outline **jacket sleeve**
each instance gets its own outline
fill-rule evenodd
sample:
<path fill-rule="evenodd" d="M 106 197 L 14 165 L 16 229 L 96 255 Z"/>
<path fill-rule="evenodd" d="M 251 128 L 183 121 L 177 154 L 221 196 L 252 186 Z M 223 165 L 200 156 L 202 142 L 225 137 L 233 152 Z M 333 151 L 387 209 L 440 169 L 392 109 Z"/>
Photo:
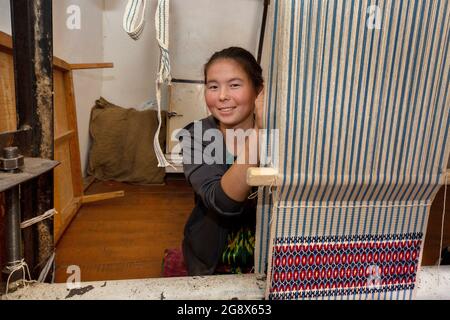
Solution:
<path fill-rule="evenodd" d="M 205 161 L 203 152 L 205 144 L 196 137 L 191 132 L 190 136 L 182 137 L 183 159 L 183 163 L 184 173 L 188 182 L 191 184 L 196 194 L 200 196 L 205 206 L 221 215 L 228 216 L 233 216 L 241 214 L 244 209 L 244 202 L 238 202 L 230 198 L 224 191 L 221 185 L 221 180 L 227 169 L 226 164 L 206 164 L 211 161 Z"/>

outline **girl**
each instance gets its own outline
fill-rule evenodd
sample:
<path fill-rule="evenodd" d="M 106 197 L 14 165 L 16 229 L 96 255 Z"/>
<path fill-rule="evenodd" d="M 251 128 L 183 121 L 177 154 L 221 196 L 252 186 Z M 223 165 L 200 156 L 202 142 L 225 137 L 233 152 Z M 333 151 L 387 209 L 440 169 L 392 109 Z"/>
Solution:
<path fill-rule="evenodd" d="M 262 127 L 261 104 L 256 105 L 257 98 L 262 96 L 263 85 L 262 70 L 252 54 L 246 50 L 238 47 L 230 47 L 214 54 L 206 64 L 204 68 L 206 103 L 212 115 L 196 123 L 192 123 L 185 128 L 190 134 L 186 137 L 182 137 L 183 157 L 185 177 L 195 191 L 195 206 L 184 230 L 183 254 L 189 275 L 206 275 L 227 272 L 249 272 L 253 265 L 253 257 L 256 201 L 248 198 L 252 190 L 245 181 L 248 168 L 258 166 L 258 162 L 250 154 L 257 143 L 258 129 Z M 209 129 L 219 133 L 223 148 L 223 153 L 214 154 L 214 159 L 206 159 L 205 151 L 210 143 L 217 143 L 217 141 L 205 141 L 204 135 Z M 240 145 L 236 143 L 236 137 L 229 134 L 239 129 L 253 131 L 255 140 L 247 136 Z M 195 160 L 195 152 L 201 153 L 201 162 Z M 195 127 L 201 125 L 201 135 L 195 133 Z"/>

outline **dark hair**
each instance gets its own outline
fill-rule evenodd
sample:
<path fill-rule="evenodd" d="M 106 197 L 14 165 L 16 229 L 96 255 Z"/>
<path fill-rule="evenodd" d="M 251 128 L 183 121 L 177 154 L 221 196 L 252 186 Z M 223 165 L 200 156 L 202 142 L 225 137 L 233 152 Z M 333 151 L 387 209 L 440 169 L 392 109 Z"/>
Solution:
<path fill-rule="evenodd" d="M 262 74 L 262 68 L 258 63 L 253 55 L 248 51 L 240 47 L 230 47 L 214 53 L 204 67 L 204 80 L 206 85 L 207 79 L 207 71 L 210 66 L 216 61 L 222 59 L 231 59 L 237 62 L 244 70 L 250 79 L 257 94 L 263 88 L 264 80 Z"/>

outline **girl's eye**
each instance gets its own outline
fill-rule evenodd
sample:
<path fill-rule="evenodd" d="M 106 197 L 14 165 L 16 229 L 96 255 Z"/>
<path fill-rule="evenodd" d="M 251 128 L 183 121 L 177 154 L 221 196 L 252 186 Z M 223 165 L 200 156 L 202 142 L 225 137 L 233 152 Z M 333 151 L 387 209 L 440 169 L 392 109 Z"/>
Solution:
<path fill-rule="evenodd" d="M 240 84 L 231 84 L 231 88 L 239 88 L 240 86 Z"/>
<path fill-rule="evenodd" d="M 217 86 L 213 85 L 208 86 L 208 89 L 211 90 L 216 90 L 217 88 Z"/>

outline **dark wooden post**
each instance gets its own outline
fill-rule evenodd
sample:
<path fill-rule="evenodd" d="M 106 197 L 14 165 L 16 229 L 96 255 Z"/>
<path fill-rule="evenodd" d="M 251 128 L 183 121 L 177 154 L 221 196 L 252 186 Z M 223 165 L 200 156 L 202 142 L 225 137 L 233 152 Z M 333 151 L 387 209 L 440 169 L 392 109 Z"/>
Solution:
<path fill-rule="evenodd" d="M 53 104 L 53 47 L 52 24 L 52 0 L 11 0 L 12 36 L 13 40 L 15 76 L 16 104 L 18 117 L 18 130 L 0 140 L 9 145 L 18 146 L 22 154 L 28 157 L 34 157 L 48 159 L 54 159 Z M 23 230 L 24 257 L 29 266 L 33 277 L 35 280 L 54 250 L 53 231 L 53 219 L 49 219 Z M 22 220 L 26 220 L 42 214 L 53 207 L 53 173 L 49 172 L 21 186 L 21 202 Z"/>

